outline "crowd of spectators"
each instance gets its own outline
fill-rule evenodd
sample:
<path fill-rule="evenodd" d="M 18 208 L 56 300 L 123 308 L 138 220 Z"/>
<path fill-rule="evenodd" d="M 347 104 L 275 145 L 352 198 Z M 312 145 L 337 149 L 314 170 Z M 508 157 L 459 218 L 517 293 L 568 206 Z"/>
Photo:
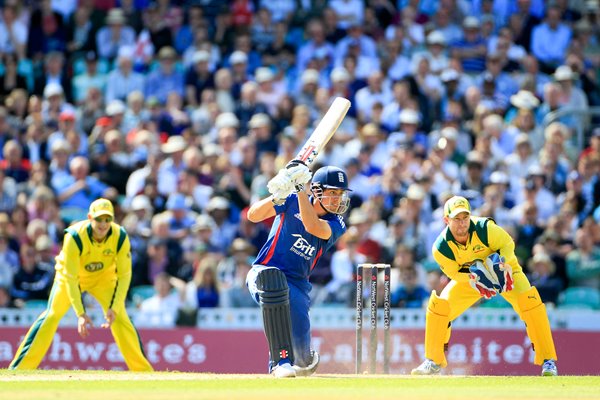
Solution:
<path fill-rule="evenodd" d="M 597 117 L 587 111 L 600 105 L 600 13 L 598 0 L 426 0 L 189 0 L 39 0 L 3 0 L 0 29 L 0 307 L 47 299 L 54 257 L 60 249 L 65 226 L 85 217 L 90 202 L 102 195 L 116 204 L 117 221 L 127 229 L 132 244 L 133 288 L 155 285 L 156 295 L 140 306 L 144 310 L 254 305 L 244 286 L 245 275 L 268 234 L 269 224 L 251 224 L 245 216 L 250 203 L 267 195 L 266 183 L 292 157 L 337 95 L 351 99 L 352 108 L 318 162 L 343 167 L 349 174 L 353 203 L 347 217 L 349 229 L 338 247 L 322 257 L 312 276 L 314 305 L 351 303 L 355 266 L 361 262 L 386 262 L 393 265 L 393 307 L 420 307 L 431 289 L 440 289 L 446 281 L 431 258 L 431 244 L 443 227 L 441 206 L 453 193 L 468 197 L 476 215 L 492 217 L 514 237 L 520 262 L 546 301 L 553 304 L 567 287 L 588 287 L 600 292 L 600 130 Z"/>

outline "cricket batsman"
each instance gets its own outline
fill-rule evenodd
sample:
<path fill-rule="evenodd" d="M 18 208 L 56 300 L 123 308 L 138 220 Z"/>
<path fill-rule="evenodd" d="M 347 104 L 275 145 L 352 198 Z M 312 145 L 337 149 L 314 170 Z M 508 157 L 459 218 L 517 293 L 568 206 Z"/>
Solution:
<path fill-rule="evenodd" d="M 444 351 L 450 338 L 451 322 L 483 296 L 488 299 L 499 294 L 510 303 L 519 316 L 525 323 L 527 332 L 535 352 L 535 365 L 542 365 L 542 376 L 554 376 L 558 374 L 556 364 L 557 357 L 545 306 L 542 302 L 536 288 L 531 286 L 516 258 L 513 241 L 509 234 L 491 219 L 472 216 L 469 201 L 463 197 L 454 196 L 444 204 L 444 221 L 447 226 L 438 237 L 433 246 L 432 251 L 434 258 L 444 272 L 451 280 L 439 295 L 433 290 L 427 307 L 425 337 L 425 362 L 411 371 L 413 375 L 437 375 L 447 363 Z"/>
<path fill-rule="evenodd" d="M 82 301 L 82 292 L 88 292 L 101 304 L 106 320 L 101 326 L 106 329 L 110 328 L 116 343 L 120 350 L 129 369 L 133 371 L 153 371 L 152 367 L 145 357 L 140 339 L 126 312 L 125 301 L 131 279 L 132 269 L 129 238 L 125 230 L 114 222 L 114 211 L 112 203 L 106 199 L 100 198 L 91 203 L 87 220 L 81 221 L 65 229 L 64 241 L 62 250 L 56 258 L 56 275 L 48 302 L 48 307 L 38 318 L 26 335 L 8 369 L 37 369 L 51 343 L 61 320 L 71 306 L 78 317 L 77 329 L 80 336 L 84 339 L 91 334 L 92 321 L 87 314 Z"/>
<path fill-rule="evenodd" d="M 311 180 L 311 172 L 302 162 L 292 161 L 275 176 L 268 184 L 269 191 L 272 195 L 253 204 L 248 210 L 248 219 L 255 223 L 276 216 L 267 241 L 259 253 L 246 281 L 251 295 L 262 309 L 264 328 L 270 351 L 269 372 L 277 378 L 307 376 L 314 373 L 319 363 L 319 354 L 310 349 L 309 293 L 311 289 L 309 276 L 322 254 L 331 248 L 347 229 L 342 217 L 349 205 L 347 173 L 337 167 L 329 166 L 318 169 L 315 173 L 310 186 L 311 197 L 305 188 Z"/>

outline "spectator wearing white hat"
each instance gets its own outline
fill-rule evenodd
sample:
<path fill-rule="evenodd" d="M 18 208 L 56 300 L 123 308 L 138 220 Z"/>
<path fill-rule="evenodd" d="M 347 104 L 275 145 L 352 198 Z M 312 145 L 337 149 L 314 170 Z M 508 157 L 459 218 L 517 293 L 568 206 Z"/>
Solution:
<path fill-rule="evenodd" d="M 213 218 L 215 224 L 213 230 L 211 240 L 221 254 L 226 254 L 229 247 L 235 237 L 237 225 L 231 221 L 232 206 L 230 201 L 224 197 L 220 196 L 214 196 L 209 202 L 206 208 L 206 212 Z"/>
<path fill-rule="evenodd" d="M 183 160 L 183 156 L 184 150 L 188 147 L 189 143 L 180 135 L 172 136 L 161 146 L 160 150 L 166 157 L 160 165 L 158 172 L 158 190 L 160 194 L 167 196 L 172 193 L 176 192 L 177 178 L 180 172 L 184 170 L 186 166 Z"/>
<path fill-rule="evenodd" d="M 251 81 L 251 76 L 249 73 L 248 54 L 240 50 L 236 50 L 231 53 L 228 59 L 229 67 L 231 70 L 234 84 L 233 85 L 233 94 L 236 99 L 241 96 L 241 88 L 246 82 Z"/>
<path fill-rule="evenodd" d="M 278 107 L 286 94 L 283 82 L 279 80 L 275 72 L 269 67 L 261 67 L 256 69 L 255 76 L 255 80 L 258 85 L 257 96 L 257 101 L 266 105 L 270 115 L 276 115 Z"/>
<path fill-rule="evenodd" d="M 428 141 L 426 136 L 423 132 L 419 131 L 419 127 L 421 120 L 419 112 L 412 108 L 404 108 L 400 113 L 399 117 L 400 129 L 396 132 L 391 133 L 387 140 L 388 147 L 392 150 L 396 148 L 400 144 L 405 144 L 411 146 L 413 153 L 425 156 L 428 148 Z"/>
<path fill-rule="evenodd" d="M 521 185 L 520 181 L 525 178 L 528 170 L 531 166 L 537 163 L 537 155 L 534 151 L 528 134 L 522 132 L 517 135 L 515 139 L 515 150 L 505 158 L 505 162 L 508 176 L 510 177 L 510 184 L 514 187 L 520 187 Z"/>
<path fill-rule="evenodd" d="M 415 52 L 413 55 L 413 64 L 416 55 L 423 55 L 429 59 L 431 73 L 439 76 L 445 69 L 449 67 L 449 62 L 447 52 L 447 41 L 442 32 L 438 30 L 434 30 L 427 35 L 425 42 L 426 46 L 424 52 Z"/>
<path fill-rule="evenodd" d="M 116 61 L 116 68 L 111 71 L 108 75 L 107 80 L 105 98 L 106 103 L 116 100 L 125 101 L 128 94 L 135 91 L 144 92 L 145 82 L 145 76 L 133 70 L 133 57 L 134 49 L 130 46 L 124 46 L 119 49 Z"/>
<path fill-rule="evenodd" d="M 304 105 L 308 106 L 313 115 L 316 109 L 315 100 L 315 95 L 318 88 L 321 77 L 319 71 L 312 68 L 308 68 L 302 73 L 298 82 L 298 93 L 296 97 L 296 104 L 300 105 Z"/>
<path fill-rule="evenodd" d="M 339 96 L 347 98 L 351 96 L 349 84 L 352 78 L 350 74 L 344 66 L 332 69 L 330 76 L 331 85 L 330 90 L 331 97 L 334 98 Z"/>
<path fill-rule="evenodd" d="M 108 13 L 105 21 L 107 25 L 99 29 L 96 35 L 96 43 L 99 56 L 111 60 L 117 58 L 120 46 L 133 46 L 135 43 L 135 31 L 131 27 L 127 25 L 127 21 L 122 9 L 118 8 L 112 8 Z"/>
<path fill-rule="evenodd" d="M 467 73 L 474 74 L 482 72 L 485 68 L 485 56 L 487 51 L 486 44 L 480 33 L 481 24 L 477 17 L 469 16 L 463 20 L 463 37 L 451 45 L 451 53 L 454 58 L 457 58 L 461 61 L 463 70 Z"/>
<path fill-rule="evenodd" d="M 185 77 L 185 98 L 188 105 L 194 107 L 199 104 L 202 91 L 206 89 L 213 89 L 215 86 L 214 76 L 210 69 L 209 60 L 210 62 L 210 54 L 205 50 L 197 50 L 192 57 L 192 65 L 186 70 Z"/>
<path fill-rule="evenodd" d="M 578 87 L 576 83 L 580 81 L 578 73 L 574 72 L 570 65 L 561 65 L 556 70 L 553 76 L 555 80 L 560 86 L 562 90 L 561 103 L 563 107 L 577 110 L 586 111 L 589 109 L 588 99 L 583 90 Z M 575 120 L 578 125 L 570 127 L 577 128 L 584 129 L 588 127 L 590 118 L 584 115 L 579 117 Z"/>

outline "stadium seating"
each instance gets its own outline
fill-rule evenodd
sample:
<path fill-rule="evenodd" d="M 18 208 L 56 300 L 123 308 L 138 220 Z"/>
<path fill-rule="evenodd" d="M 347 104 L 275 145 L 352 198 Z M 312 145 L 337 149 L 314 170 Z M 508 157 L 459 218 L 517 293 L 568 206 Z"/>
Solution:
<path fill-rule="evenodd" d="M 24 307 L 30 309 L 44 309 L 46 308 L 48 304 L 47 300 L 29 300 L 24 303 Z"/>
<path fill-rule="evenodd" d="M 143 285 L 130 288 L 129 292 L 131 300 L 133 306 L 139 307 L 142 302 L 147 299 L 153 296 L 155 292 L 153 285 Z"/>
<path fill-rule="evenodd" d="M 600 290 L 589 287 L 572 287 L 567 289 L 559 295 L 558 304 L 558 308 L 575 308 L 600 309 Z"/>

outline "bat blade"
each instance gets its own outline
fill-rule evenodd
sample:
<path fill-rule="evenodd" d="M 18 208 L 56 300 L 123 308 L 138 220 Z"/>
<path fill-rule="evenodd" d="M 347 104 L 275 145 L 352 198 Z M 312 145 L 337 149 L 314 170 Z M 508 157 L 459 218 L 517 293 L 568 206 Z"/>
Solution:
<path fill-rule="evenodd" d="M 306 165 L 310 166 L 335 133 L 348 111 L 351 105 L 350 101 L 342 97 L 337 97 L 332 104 L 298 154 L 295 159 L 303 161 Z"/>

